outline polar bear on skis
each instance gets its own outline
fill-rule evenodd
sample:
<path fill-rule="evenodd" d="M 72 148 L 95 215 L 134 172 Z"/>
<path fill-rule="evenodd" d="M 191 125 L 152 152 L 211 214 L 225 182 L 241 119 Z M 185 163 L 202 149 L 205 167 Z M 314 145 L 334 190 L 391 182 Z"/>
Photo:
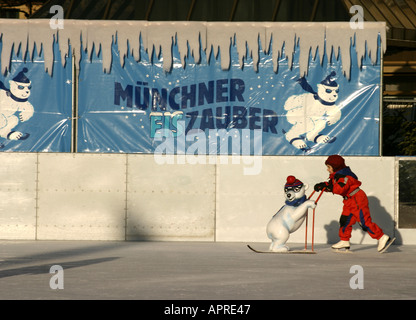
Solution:
<path fill-rule="evenodd" d="M 288 176 L 284 189 L 286 199 L 285 204 L 272 218 L 268 224 L 266 229 L 267 235 L 272 241 L 269 250 L 275 252 L 284 252 L 289 251 L 289 248 L 285 245 L 291 233 L 295 232 L 301 226 L 305 219 L 308 209 L 310 208 L 314 209 L 316 206 L 315 202 L 311 200 L 307 200 L 305 193 L 309 185 L 304 184 L 293 176 Z"/>
<path fill-rule="evenodd" d="M 335 104 L 338 98 L 339 86 L 333 78 L 336 74 L 334 71 L 317 85 L 317 92 L 309 85 L 304 77 L 300 78 L 298 82 L 301 86 L 307 92 L 299 95 L 293 95 L 288 98 L 283 106 L 286 113 L 286 119 L 292 125 L 288 132 L 284 132 L 288 142 L 296 148 L 305 151 L 309 150 L 308 141 L 317 144 L 331 143 L 335 141 L 336 137 L 332 137 L 328 135 L 321 134 L 321 131 L 339 121 L 341 117 L 341 109 Z"/>

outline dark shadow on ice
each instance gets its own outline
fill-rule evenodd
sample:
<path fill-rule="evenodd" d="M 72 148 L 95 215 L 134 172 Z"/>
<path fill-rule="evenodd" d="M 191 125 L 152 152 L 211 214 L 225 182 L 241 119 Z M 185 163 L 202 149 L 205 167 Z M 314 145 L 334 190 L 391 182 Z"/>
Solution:
<path fill-rule="evenodd" d="M 396 225 L 392 217 L 394 213 L 389 214 L 385 208 L 380 204 L 380 200 L 376 197 L 372 196 L 368 196 L 371 213 L 373 222 L 377 223 L 381 229 L 391 237 L 396 237 L 395 244 L 402 244 L 402 237 L 399 231 L 395 226 Z"/>
<path fill-rule="evenodd" d="M 61 266 L 65 270 L 73 268 L 82 267 L 90 265 L 95 264 L 111 261 L 118 259 L 118 257 L 109 257 L 103 258 L 81 260 L 64 262 L 60 263 L 59 262 L 40 265 L 20 267 L 3 270 L 0 270 L 0 278 L 4 278 L 14 276 L 27 275 L 48 274 L 52 265 L 57 264 Z"/>
<path fill-rule="evenodd" d="M 327 243 L 329 244 L 333 244 L 339 241 L 338 231 L 339 229 L 339 222 L 335 220 L 334 220 L 324 226 L 324 227 L 327 234 Z"/>
<path fill-rule="evenodd" d="M 332 244 L 336 243 L 340 241 L 339 234 L 339 229 L 340 225 L 339 224 L 339 220 L 333 220 L 328 224 L 323 227 L 325 228 L 327 235 L 327 242 L 328 244 Z M 360 231 L 360 239 L 353 239 L 356 241 L 358 240 L 359 245 L 360 243 L 361 245 L 363 241 L 366 233 L 362 230 L 358 223 L 356 223 L 353 227 L 353 231 L 358 230 Z"/>

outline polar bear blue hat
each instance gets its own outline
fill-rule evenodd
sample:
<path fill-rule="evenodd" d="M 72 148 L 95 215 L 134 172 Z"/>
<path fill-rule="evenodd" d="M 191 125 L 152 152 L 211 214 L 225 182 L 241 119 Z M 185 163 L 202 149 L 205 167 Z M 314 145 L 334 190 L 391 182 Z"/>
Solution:
<path fill-rule="evenodd" d="M 334 71 L 332 71 L 324 80 L 320 82 L 320 84 L 331 87 L 338 87 L 338 85 L 336 81 L 332 78 L 336 75 L 336 72 Z"/>
<path fill-rule="evenodd" d="M 32 82 L 26 77 L 25 73 L 29 72 L 28 71 L 28 69 L 26 67 L 16 75 L 12 80 L 16 82 L 21 83 L 29 84 Z"/>

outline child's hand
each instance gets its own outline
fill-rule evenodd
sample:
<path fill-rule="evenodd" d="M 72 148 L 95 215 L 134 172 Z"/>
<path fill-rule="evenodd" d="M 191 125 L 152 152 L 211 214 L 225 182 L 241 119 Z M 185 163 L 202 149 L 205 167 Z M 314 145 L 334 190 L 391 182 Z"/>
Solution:
<path fill-rule="evenodd" d="M 319 183 L 315 184 L 314 189 L 316 191 L 320 191 L 327 187 L 327 184 L 324 182 Z"/>

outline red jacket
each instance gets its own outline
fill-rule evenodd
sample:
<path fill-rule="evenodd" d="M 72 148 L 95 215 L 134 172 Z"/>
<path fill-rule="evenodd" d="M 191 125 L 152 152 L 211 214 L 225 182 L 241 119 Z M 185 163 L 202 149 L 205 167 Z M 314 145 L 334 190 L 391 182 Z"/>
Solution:
<path fill-rule="evenodd" d="M 333 192 L 334 194 L 338 194 L 344 197 L 350 197 L 354 192 L 361 184 L 357 176 L 353 173 L 349 167 L 346 167 L 330 175 L 330 181 L 327 185 L 332 185 L 332 190 L 327 190 Z"/>
<path fill-rule="evenodd" d="M 351 171 L 349 167 L 346 167 L 330 175 L 330 180 L 327 184 L 329 190 L 336 194 L 343 196 L 343 207 L 340 222 L 339 236 L 342 241 L 349 241 L 351 236 L 352 226 L 357 222 L 359 222 L 363 230 L 367 231 L 372 238 L 379 239 L 383 236 L 383 231 L 378 225 L 372 222 L 368 203 L 368 199 L 364 191 L 359 188 L 361 184 L 356 175 Z"/>

